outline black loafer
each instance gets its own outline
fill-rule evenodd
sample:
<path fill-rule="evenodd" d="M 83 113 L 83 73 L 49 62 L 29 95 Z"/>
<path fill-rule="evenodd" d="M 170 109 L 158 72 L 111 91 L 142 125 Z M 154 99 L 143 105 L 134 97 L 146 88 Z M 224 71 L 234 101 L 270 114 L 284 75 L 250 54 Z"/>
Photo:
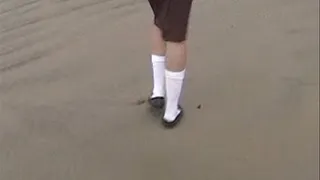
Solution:
<path fill-rule="evenodd" d="M 180 113 L 178 115 L 174 121 L 170 122 L 169 122 L 163 118 L 162 123 L 165 128 L 171 129 L 178 125 L 180 122 L 184 114 L 184 112 L 183 108 L 179 106 Z"/>
<path fill-rule="evenodd" d="M 150 105 L 152 107 L 156 109 L 163 109 L 163 108 L 165 105 L 165 98 L 163 97 L 157 97 L 151 98 L 151 96 L 148 100 L 148 102 Z"/>

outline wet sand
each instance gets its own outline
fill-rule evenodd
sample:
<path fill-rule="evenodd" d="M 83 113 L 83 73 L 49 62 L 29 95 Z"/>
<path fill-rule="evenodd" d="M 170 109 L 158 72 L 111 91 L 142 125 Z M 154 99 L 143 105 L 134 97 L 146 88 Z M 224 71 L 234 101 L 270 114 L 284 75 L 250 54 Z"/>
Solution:
<path fill-rule="evenodd" d="M 142 103 L 151 90 L 151 73 L 149 55 L 148 28 L 151 21 L 151 12 L 145 0 L 0 0 L 0 111 L 0 180 L 198 180 L 317 180 L 319 167 L 319 111 L 318 80 L 319 67 L 318 18 L 319 8 L 317 0 L 268 0 L 197 0 L 194 4 L 190 30 L 188 70 L 182 102 L 187 114 L 179 127 L 173 130 L 166 130 L 161 127 L 159 118 L 150 113 L 146 104 Z"/>

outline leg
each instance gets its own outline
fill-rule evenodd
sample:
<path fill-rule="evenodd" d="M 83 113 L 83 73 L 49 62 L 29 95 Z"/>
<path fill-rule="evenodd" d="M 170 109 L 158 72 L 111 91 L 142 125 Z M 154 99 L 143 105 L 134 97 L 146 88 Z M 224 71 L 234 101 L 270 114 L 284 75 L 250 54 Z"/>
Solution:
<path fill-rule="evenodd" d="M 187 54 L 187 48 L 186 41 L 182 41 L 184 42 L 167 42 L 167 48 L 168 46 L 167 55 L 168 59 L 167 64 L 167 70 L 175 72 L 179 72 L 184 70 L 186 68 Z"/>
<path fill-rule="evenodd" d="M 168 48 L 167 53 L 167 59 L 168 57 L 166 72 L 165 70 L 166 84 L 166 91 L 167 99 L 166 108 L 164 116 L 164 120 L 169 124 L 174 122 L 179 116 L 182 110 L 179 106 L 179 101 L 184 79 L 185 74 L 186 62 L 187 58 L 186 43 L 185 41 L 181 42 L 168 42 L 167 45 Z"/>
<path fill-rule="evenodd" d="M 159 97 L 163 98 L 165 94 L 164 84 L 165 78 L 164 80 L 165 70 L 165 56 L 166 50 L 165 43 L 162 37 L 162 33 L 160 29 L 155 25 L 152 25 L 152 33 L 151 37 L 152 49 L 152 53 L 151 57 L 153 73 L 153 87 L 152 98 L 156 98 Z"/>
<path fill-rule="evenodd" d="M 162 36 L 162 31 L 154 24 L 153 23 L 151 30 L 151 38 L 152 50 L 151 50 L 153 55 L 162 56 L 164 57 L 166 53 L 166 44 Z"/>
<path fill-rule="evenodd" d="M 151 28 L 151 49 L 152 53 L 151 57 L 153 73 L 153 89 L 151 97 L 149 98 L 149 102 L 152 107 L 158 108 L 162 108 L 164 106 L 165 86 L 165 82 L 164 84 L 165 78 L 165 63 L 166 45 L 164 40 L 163 39 L 163 35 L 161 30 L 155 25 L 155 20 Z M 149 2 L 153 10 L 155 17 L 156 21 L 157 15 L 161 6 L 161 1 L 163 0 L 149 0 Z"/>
<path fill-rule="evenodd" d="M 168 4 L 168 10 L 164 20 L 163 37 L 167 43 L 167 68 L 165 73 L 166 79 L 166 90 L 167 100 L 165 112 L 164 117 L 164 124 L 170 126 L 174 126 L 177 122 L 182 116 L 182 110 L 179 106 L 179 101 L 184 79 L 187 57 L 187 50 L 186 43 L 190 13 L 192 4 L 192 0 L 171 0 Z"/>

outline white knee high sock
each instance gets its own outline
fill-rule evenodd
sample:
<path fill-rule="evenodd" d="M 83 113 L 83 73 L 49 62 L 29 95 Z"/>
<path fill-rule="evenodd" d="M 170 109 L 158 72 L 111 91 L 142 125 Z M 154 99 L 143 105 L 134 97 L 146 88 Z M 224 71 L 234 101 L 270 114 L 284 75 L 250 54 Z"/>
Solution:
<path fill-rule="evenodd" d="M 152 55 L 151 57 L 153 70 L 153 90 L 152 97 L 164 97 L 165 93 L 165 56 Z"/>
<path fill-rule="evenodd" d="M 164 118 L 166 121 L 171 122 L 175 120 L 178 115 L 179 115 L 180 111 L 178 108 L 178 105 L 182 88 L 184 78 L 185 74 L 185 70 L 184 70 L 180 72 L 172 72 L 167 70 L 165 71 L 166 83 L 166 93 L 167 97 L 166 104 L 166 108 Z"/>

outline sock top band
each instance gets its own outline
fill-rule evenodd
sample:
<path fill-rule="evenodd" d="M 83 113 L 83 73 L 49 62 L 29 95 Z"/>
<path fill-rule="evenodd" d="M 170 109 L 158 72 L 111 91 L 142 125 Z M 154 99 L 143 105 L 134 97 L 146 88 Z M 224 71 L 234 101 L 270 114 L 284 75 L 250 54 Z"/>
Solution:
<path fill-rule="evenodd" d="M 183 80 L 185 75 L 185 69 L 179 72 L 175 72 L 167 70 L 165 70 L 166 77 L 173 79 L 178 79 Z"/>
<path fill-rule="evenodd" d="M 152 62 L 165 62 L 165 56 L 153 55 L 151 56 Z"/>

